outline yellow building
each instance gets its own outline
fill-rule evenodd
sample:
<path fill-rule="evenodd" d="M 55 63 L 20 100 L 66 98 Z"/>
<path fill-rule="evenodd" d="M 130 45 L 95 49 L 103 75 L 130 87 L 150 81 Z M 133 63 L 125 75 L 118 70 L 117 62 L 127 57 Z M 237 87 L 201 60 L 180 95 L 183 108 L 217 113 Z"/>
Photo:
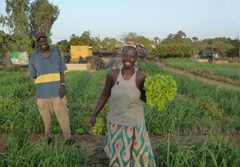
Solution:
<path fill-rule="evenodd" d="M 92 56 L 92 46 L 72 46 L 71 44 L 70 48 L 70 52 L 71 60 L 78 61 L 80 57 L 80 56 L 85 59 L 85 57 Z"/>

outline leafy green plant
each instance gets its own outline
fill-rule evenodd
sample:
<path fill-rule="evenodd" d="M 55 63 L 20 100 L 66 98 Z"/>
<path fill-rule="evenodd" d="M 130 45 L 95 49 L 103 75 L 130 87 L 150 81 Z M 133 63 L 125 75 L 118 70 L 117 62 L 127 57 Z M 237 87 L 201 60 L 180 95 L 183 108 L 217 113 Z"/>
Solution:
<path fill-rule="evenodd" d="M 158 74 L 154 76 L 147 77 L 144 84 L 144 89 L 146 90 L 147 104 L 153 107 L 157 107 L 158 109 L 158 111 L 162 111 L 166 110 L 165 105 L 166 100 L 172 101 L 174 98 L 177 91 L 177 86 L 175 81 L 174 81 L 172 76 L 163 76 L 159 74 Z"/>
<path fill-rule="evenodd" d="M 85 133 L 85 130 L 82 128 L 80 128 L 76 130 L 75 133 L 77 135 L 81 135 Z"/>
<path fill-rule="evenodd" d="M 60 134 L 62 131 L 60 126 L 57 126 L 53 128 L 53 132 L 57 134 Z"/>
<path fill-rule="evenodd" d="M 206 97 L 199 97 L 201 98 L 197 98 L 195 102 L 196 108 L 200 110 L 203 116 L 210 116 L 214 117 L 218 119 L 222 119 L 223 115 L 223 110 L 219 109 L 218 110 L 218 105 L 212 98 Z"/>
<path fill-rule="evenodd" d="M 96 122 L 94 126 L 91 130 L 91 131 L 94 135 L 99 134 L 102 132 L 104 126 L 103 119 L 101 118 L 96 118 Z"/>

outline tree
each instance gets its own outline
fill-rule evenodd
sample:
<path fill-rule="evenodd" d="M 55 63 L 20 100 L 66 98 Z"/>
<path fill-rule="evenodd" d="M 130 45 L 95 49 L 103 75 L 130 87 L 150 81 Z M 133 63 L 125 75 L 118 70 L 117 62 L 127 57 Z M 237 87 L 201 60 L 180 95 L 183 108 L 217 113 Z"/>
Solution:
<path fill-rule="evenodd" d="M 167 37 L 167 39 L 173 39 L 175 35 L 170 33 Z"/>
<path fill-rule="evenodd" d="M 198 38 L 194 36 L 195 37 L 192 37 L 193 42 L 196 43 L 194 42 L 198 41 Z"/>
<path fill-rule="evenodd" d="M 80 37 L 80 40 L 82 44 L 80 45 L 90 45 L 91 47 L 92 44 L 92 42 L 90 38 L 91 33 L 90 35 L 89 31 L 84 31 Z"/>
<path fill-rule="evenodd" d="M 45 31 L 48 37 L 52 36 L 51 35 L 51 30 L 52 26 L 57 19 L 59 15 L 59 11 L 58 6 L 54 6 L 54 5 L 49 3 L 48 0 L 36 0 L 31 3 L 30 13 L 29 17 L 31 30 L 31 36 L 34 37 L 34 34 L 37 32 L 41 31 Z"/>
<path fill-rule="evenodd" d="M 70 47 L 67 40 L 62 40 L 58 42 L 57 41 L 56 47 L 58 47 L 61 51 L 63 54 L 63 55 L 69 52 Z"/>
<path fill-rule="evenodd" d="M 191 57 L 193 53 L 192 50 L 193 49 L 189 46 L 181 44 L 162 44 L 157 48 L 152 50 L 151 54 L 153 58 L 154 57 L 166 58 L 173 57 Z"/>
<path fill-rule="evenodd" d="M 159 43 L 160 43 L 160 39 L 157 37 L 154 38 L 155 47 L 156 49 Z"/>
<path fill-rule="evenodd" d="M 175 34 L 174 38 L 177 39 L 185 38 L 186 36 L 186 34 L 181 30 L 176 33 L 178 34 Z"/>
<path fill-rule="evenodd" d="M 91 41 L 93 54 L 96 54 L 99 50 L 99 40 L 101 40 L 97 37 L 91 37 L 90 40 Z"/>
<path fill-rule="evenodd" d="M 171 34 L 171 32 L 167 37 L 167 39 L 181 39 L 186 37 L 186 34 L 181 30 L 179 31 L 175 34 Z"/>
<path fill-rule="evenodd" d="M 179 45 L 179 43 L 187 45 L 192 45 L 192 40 L 190 38 L 186 38 L 187 36 L 184 32 L 180 30 L 180 32 L 179 30 L 176 34 L 172 34 L 170 33 L 167 37 L 167 38 L 162 40 L 161 43 L 162 44 L 174 44 L 178 43 Z"/>
<path fill-rule="evenodd" d="M 4 62 L 2 61 L 4 57 L 6 57 L 7 54 L 10 49 L 10 43 L 11 35 L 7 34 L 4 33 L 4 31 L 0 31 L 0 64 Z"/>
<path fill-rule="evenodd" d="M 119 41 L 118 41 L 114 38 L 107 38 L 109 37 L 105 38 L 101 41 L 101 47 L 100 45 L 101 49 L 112 50 L 116 48 L 121 48 L 122 47 L 122 43 Z"/>
<path fill-rule="evenodd" d="M 155 45 L 154 41 L 147 38 L 143 36 L 139 36 L 136 38 L 136 42 L 140 43 L 140 44 L 144 45 L 145 49 L 146 47 L 149 53 L 154 49 L 154 45 Z"/>
<path fill-rule="evenodd" d="M 153 48 L 155 44 L 154 41 L 151 40 L 143 36 L 136 34 L 138 33 L 131 32 L 129 33 L 125 33 L 122 35 L 120 36 L 123 38 L 121 38 L 124 43 L 125 43 L 129 41 L 133 41 L 141 44 L 145 46 L 144 47 L 148 49 L 148 50 L 150 53 Z"/>
<path fill-rule="evenodd" d="M 130 33 L 125 33 L 121 35 L 121 40 L 125 43 L 129 41 L 132 41 L 137 42 L 136 39 L 139 35 L 137 33 L 133 32 L 128 32 Z"/>
<path fill-rule="evenodd" d="M 29 9 L 29 5 L 28 7 L 29 1 L 30 0 L 6 0 L 6 10 L 7 16 L 5 16 L 1 15 L 0 19 L 0 23 L 4 26 L 8 27 L 9 31 L 14 34 L 16 39 L 17 39 L 15 44 L 18 51 L 29 51 L 29 50 L 31 46 L 31 41 L 29 37 L 30 32 L 28 19 Z"/>
<path fill-rule="evenodd" d="M 13 37 L 11 38 L 15 40 L 14 46 L 12 46 L 10 52 L 15 51 L 26 51 L 31 54 L 35 45 L 33 37 L 36 31 L 46 31 L 47 35 L 50 36 L 51 29 L 53 24 L 59 15 L 59 11 L 57 7 L 47 1 L 49 0 L 36 0 L 32 2 L 30 6 L 29 5 L 30 0 L 6 0 L 6 10 L 7 16 L 0 15 L 0 24 L 8 28 Z"/>
<path fill-rule="evenodd" d="M 193 55 L 198 55 L 200 51 L 199 46 L 199 44 L 202 42 L 199 42 L 197 37 L 195 36 L 193 37 L 192 38 L 193 42 L 192 47 L 193 51 Z"/>
<path fill-rule="evenodd" d="M 81 36 L 78 36 L 74 34 L 72 34 L 69 41 L 67 46 L 68 46 L 67 49 L 69 53 L 70 47 L 71 45 L 75 46 L 77 45 L 84 46 L 88 45 L 88 39 L 89 41 L 89 45 L 92 46 L 92 50 L 94 54 L 99 51 L 99 39 L 96 37 L 90 37 L 91 34 L 88 34 L 88 31 L 84 31 Z"/>
<path fill-rule="evenodd" d="M 164 58 L 173 57 L 191 57 L 193 54 L 192 40 L 189 38 L 187 38 L 187 35 L 181 30 L 174 34 L 170 33 L 167 37 L 166 39 L 163 39 L 156 49 L 154 49 L 151 53 L 152 56 L 155 57 L 160 57 Z"/>
<path fill-rule="evenodd" d="M 229 38 L 222 37 L 220 38 L 209 39 L 205 39 L 202 41 L 205 45 L 205 46 L 204 50 L 206 54 L 212 54 L 217 52 L 218 50 L 220 57 L 221 55 L 224 59 L 225 56 L 231 56 L 227 53 L 229 52 L 234 53 L 232 50 L 234 47 L 233 41 Z"/>
<path fill-rule="evenodd" d="M 72 36 L 70 38 L 69 45 L 83 45 L 81 46 L 86 45 L 88 45 L 88 39 L 91 46 L 92 43 L 90 39 L 89 40 L 90 33 L 88 36 L 88 31 L 84 31 L 80 37 L 74 34 L 72 34 Z"/>

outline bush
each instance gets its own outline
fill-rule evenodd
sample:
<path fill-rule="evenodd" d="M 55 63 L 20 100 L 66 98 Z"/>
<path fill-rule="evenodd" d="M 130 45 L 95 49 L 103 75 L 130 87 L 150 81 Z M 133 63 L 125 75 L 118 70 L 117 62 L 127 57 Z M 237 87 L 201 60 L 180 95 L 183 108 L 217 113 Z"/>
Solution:
<path fill-rule="evenodd" d="M 200 97 L 202 98 L 197 98 L 195 102 L 196 108 L 200 110 L 202 114 L 202 116 L 211 116 L 218 119 L 222 119 L 223 115 L 223 110 L 219 109 L 218 110 L 218 105 L 212 98 L 206 97 Z"/>
<path fill-rule="evenodd" d="M 173 57 L 189 57 L 193 56 L 193 51 L 191 47 L 187 45 L 183 45 L 177 44 L 174 45 L 170 44 L 162 44 L 164 45 L 160 45 L 157 49 L 152 50 L 151 54 L 153 58 L 154 57 L 166 58 Z"/>

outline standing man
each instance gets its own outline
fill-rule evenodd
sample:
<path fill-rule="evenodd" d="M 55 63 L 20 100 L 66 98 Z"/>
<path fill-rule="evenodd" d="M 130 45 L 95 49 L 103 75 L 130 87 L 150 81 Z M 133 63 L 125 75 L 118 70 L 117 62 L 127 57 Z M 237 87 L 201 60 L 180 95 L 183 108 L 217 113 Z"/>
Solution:
<path fill-rule="evenodd" d="M 76 144 L 75 140 L 71 139 L 71 134 L 69 120 L 69 114 L 67 106 L 66 91 L 64 77 L 64 73 L 67 69 L 60 52 L 59 48 L 50 47 L 48 44 L 48 40 L 45 32 L 39 32 L 35 34 L 35 37 L 39 47 L 39 49 L 32 54 L 29 65 L 29 72 L 31 78 L 36 78 L 35 83 L 37 99 L 37 103 L 39 110 L 44 122 L 45 132 L 45 137 L 49 145 L 52 141 L 53 143 L 52 134 L 51 117 L 54 111 L 63 133 L 65 142 L 66 144 L 71 145 Z"/>

